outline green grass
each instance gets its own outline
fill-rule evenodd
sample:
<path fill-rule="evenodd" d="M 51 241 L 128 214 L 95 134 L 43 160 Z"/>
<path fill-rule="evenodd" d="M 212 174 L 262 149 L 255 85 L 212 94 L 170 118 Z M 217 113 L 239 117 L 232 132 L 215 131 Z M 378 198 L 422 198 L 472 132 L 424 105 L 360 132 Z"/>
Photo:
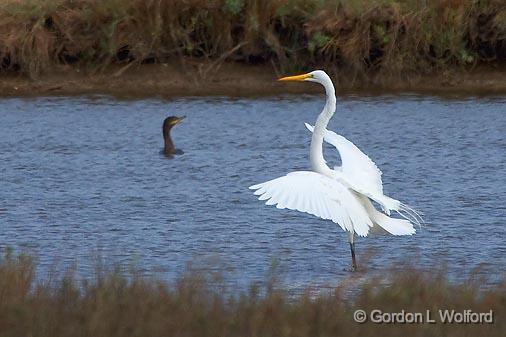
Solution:
<path fill-rule="evenodd" d="M 5 0 L 0 7 L 0 69 L 35 77 L 58 66 L 69 65 L 93 72 L 102 70 L 110 64 L 132 62 L 143 63 L 181 61 L 193 58 L 204 60 L 224 59 L 250 64 L 273 63 L 285 72 L 324 67 L 346 79 L 372 80 L 376 78 L 391 78 L 430 73 L 448 69 L 468 68 L 481 63 L 497 63 L 506 61 L 506 7 L 503 0 L 298 0 L 11 0 Z"/>
<path fill-rule="evenodd" d="M 6 253 L 0 259 L 0 337 L 35 336 L 45 337 L 72 336 L 114 337 L 133 336 L 214 336 L 218 337 L 235 336 L 367 336 L 371 335 L 400 336 L 504 336 L 506 331 L 506 284 L 485 288 L 477 279 L 459 283 L 449 282 L 442 271 L 430 272 L 407 268 L 401 273 L 387 272 L 382 276 L 370 279 L 351 276 L 344 285 L 324 293 L 316 293 L 310 289 L 299 295 L 289 295 L 273 277 L 265 282 L 266 286 L 252 286 L 249 291 L 225 291 L 202 273 L 187 272 L 171 284 L 151 278 L 144 278 L 134 272 L 125 275 L 115 271 L 97 273 L 95 280 L 79 281 L 70 272 L 64 277 L 50 276 L 46 281 L 36 277 L 34 260 L 28 256 Z M 369 322 L 360 325 L 352 320 L 355 309 L 371 310 L 378 309 L 384 312 L 424 312 L 429 309 L 436 315 L 438 309 L 472 310 L 478 312 L 494 311 L 494 324 L 377 324 Z"/>

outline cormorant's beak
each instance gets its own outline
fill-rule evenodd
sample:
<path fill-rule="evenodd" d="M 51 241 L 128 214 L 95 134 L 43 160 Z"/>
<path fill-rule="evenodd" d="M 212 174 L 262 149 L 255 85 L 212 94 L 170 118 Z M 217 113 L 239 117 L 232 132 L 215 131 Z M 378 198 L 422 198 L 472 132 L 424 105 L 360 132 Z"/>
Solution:
<path fill-rule="evenodd" d="M 174 125 L 178 124 L 187 117 L 185 116 L 180 116 L 182 117 L 177 117 L 179 118 L 175 121 Z"/>
<path fill-rule="evenodd" d="M 278 81 L 303 81 L 307 79 L 312 77 L 312 74 L 308 73 L 305 74 L 293 76 L 283 77 L 278 79 Z"/>

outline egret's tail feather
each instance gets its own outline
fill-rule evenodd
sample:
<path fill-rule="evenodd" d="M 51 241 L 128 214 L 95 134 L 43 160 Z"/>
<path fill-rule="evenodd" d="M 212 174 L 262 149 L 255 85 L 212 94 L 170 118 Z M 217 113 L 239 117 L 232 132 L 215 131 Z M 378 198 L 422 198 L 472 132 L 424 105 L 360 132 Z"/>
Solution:
<path fill-rule="evenodd" d="M 383 195 L 381 198 L 377 198 L 377 201 L 380 205 L 384 212 L 388 215 L 390 215 L 391 210 L 396 211 L 401 207 L 401 202 L 397 200 L 390 197 L 386 196 Z"/>
<path fill-rule="evenodd" d="M 361 198 L 362 202 L 373 222 L 385 230 L 389 233 L 393 235 L 411 235 L 417 233 L 412 223 L 407 219 L 399 219 L 393 218 L 381 212 L 376 209 L 368 198 L 362 196 Z"/>
<path fill-rule="evenodd" d="M 395 211 L 405 219 L 415 224 L 420 228 L 424 221 L 421 214 L 417 211 L 411 207 L 395 199 L 391 198 L 387 196 L 383 196 L 380 198 L 375 199 L 380 205 L 385 213 L 390 216 L 390 211 Z"/>
<path fill-rule="evenodd" d="M 400 204 L 397 213 L 407 220 L 414 223 L 415 224 L 421 229 L 421 225 L 425 223 L 420 212 L 417 211 L 411 207 L 405 204 L 401 203 Z"/>
<path fill-rule="evenodd" d="M 378 212 L 374 220 L 376 224 L 377 224 L 389 233 L 393 235 L 412 235 L 416 233 L 416 230 L 413 225 L 409 220 L 405 219 L 398 219 L 390 217 L 382 213 Z"/>

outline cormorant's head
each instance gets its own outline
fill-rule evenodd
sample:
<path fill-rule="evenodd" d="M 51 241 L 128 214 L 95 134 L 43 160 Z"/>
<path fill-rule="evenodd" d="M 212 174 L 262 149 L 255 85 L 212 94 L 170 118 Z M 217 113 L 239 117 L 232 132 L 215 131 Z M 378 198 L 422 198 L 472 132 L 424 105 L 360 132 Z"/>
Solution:
<path fill-rule="evenodd" d="M 165 119 L 163 125 L 163 132 L 165 133 L 171 129 L 174 126 L 179 123 L 184 119 L 187 117 L 185 116 L 180 117 L 174 116 L 170 116 Z"/>

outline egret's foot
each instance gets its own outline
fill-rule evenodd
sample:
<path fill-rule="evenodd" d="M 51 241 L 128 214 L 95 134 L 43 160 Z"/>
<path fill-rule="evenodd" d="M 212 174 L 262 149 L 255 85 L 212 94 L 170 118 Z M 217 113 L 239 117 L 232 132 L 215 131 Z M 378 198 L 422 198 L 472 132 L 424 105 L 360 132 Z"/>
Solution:
<path fill-rule="evenodd" d="M 359 270 L 354 266 L 353 265 L 347 268 L 345 268 L 342 270 L 349 272 L 356 272 Z"/>

